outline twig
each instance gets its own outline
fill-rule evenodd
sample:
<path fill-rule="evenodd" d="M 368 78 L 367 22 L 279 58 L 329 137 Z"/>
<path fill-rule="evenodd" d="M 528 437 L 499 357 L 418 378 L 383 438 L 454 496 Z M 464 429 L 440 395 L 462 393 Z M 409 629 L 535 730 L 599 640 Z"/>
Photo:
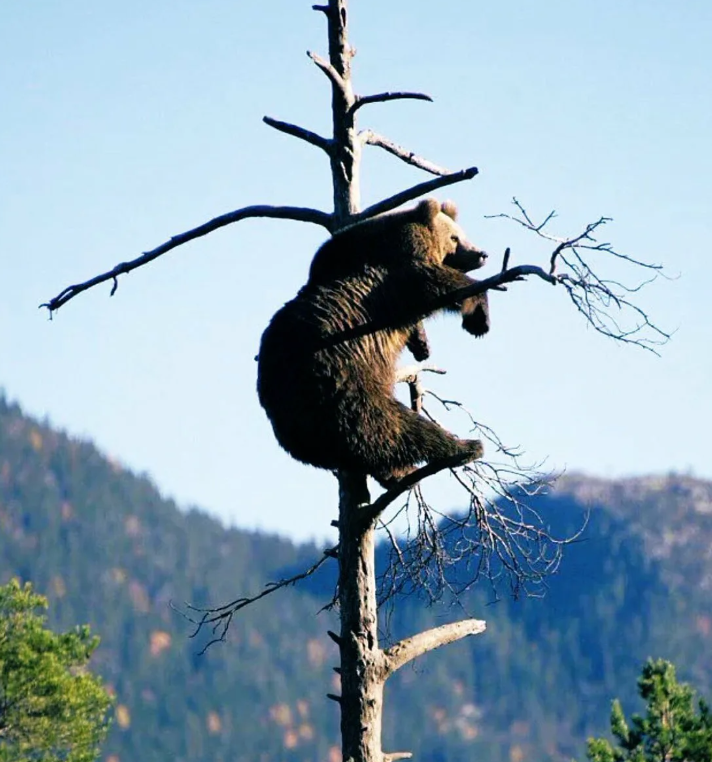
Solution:
<path fill-rule="evenodd" d="M 612 218 L 603 216 L 593 223 L 589 223 L 581 234 L 572 238 L 564 238 L 551 235 L 544 232 L 545 226 L 557 216 L 555 211 L 551 211 L 540 224 L 534 223 L 524 207 L 515 196 L 511 201 L 521 213 L 521 218 L 504 213 L 493 215 L 484 215 L 488 219 L 504 218 L 516 223 L 523 227 L 536 233 L 542 238 L 556 243 L 563 246 L 556 254 L 558 255 L 564 248 L 571 248 L 583 240 L 590 240 L 595 245 L 585 245 L 580 248 L 606 252 L 617 258 L 641 267 L 662 273 L 663 265 L 648 263 L 618 252 L 608 243 L 598 243 L 590 236 L 597 228 L 612 221 Z"/>
<path fill-rule="evenodd" d="M 442 176 L 446 176 L 453 173 L 449 170 L 439 166 L 423 158 L 369 129 L 362 131 L 359 135 L 363 143 L 380 147 L 409 164 L 432 174 Z"/>
<path fill-rule="evenodd" d="M 460 596 L 484 575 L 498 599 L 500 581 L 506 580 L 514 597 L 523 592 L 528 596 L 540 595 L 548 576 L 557 570 L 565 546 L 577 540 L 583 528 L 562 539 L 555 538 L 534 508 L 533 497 L 548 486 L 551 480 L 536 473 L 483 461 L 478 462 L 459 471 L 453 471 L 453 476 L 470 496 L 469 510 L 463 515 L 447 515 L 430 506 L 418 488 L 412 491 L 417 506 L 415 531 L 409 525 L 407 534 L 398 549 L 392 549 L 389 564 L 379 579 L 379 605 L 393 601 L 395 595 L 423 594 L 432 604 L 447 595 L 450 602 L 460 604 Z"/>
<path fill-rule="evenodd" d="M 332 226 L 332 216 L 324 212 L 309 208 L 286 206 L 255 205 L 236 210 L 217 217 L 197 227 L 174 236 L 168 241 L 132 260 L 118 264 L 113 269 L 81 283 L 69 286 L 48 302 L 39 305 L 48 309 L 51 316 L 54 312 L 79 294 L 99 284 L 110 280 L 114 281 L 111 296 L 115 293 L 117 286 L 117 277 L 130 272 L 147 264 L 173 249 L 188 242 L 208 234 L 222 227 L 247 218 L 258 217 L 288 219 L 321 225 L 330 231 Z"/>
<path fill-rule="evenodd" d="M 433 98 L 427 94 L 418 92 L 402 91 L 392 91 L 366 96 L 356 96 L 354 104 L 351 108 L 352 113 L 363 106 L 368 104 L 388 101 L 400 99 L 412 99 L 424 101 L 433 102 Z"/>
<path fill-rule="evenodd" d="M 454 409 L 464 414 L 468 422 L 470 432 L 474 435 L 485 439 L 494 446 L 497 453 L 503 455 L 512 460 L 515 467 L 524 473 L 536 470 L 531 466 L 524 466 L 518 461 L 522 454 L 519 446 L 513 447 L 505 444 L 492 428 L 475 419 L 474 415 L 464 404 L 457 400 L 447 399 L 441 397 L 432 390 L 427 390 L 426 394 L 438 402 L 448 413 Z M 427 409 L 424 414 L 430 419 L 437 422 Z"/>
<path fill-rule="evenodd" d="M 466 416 L 470 424 L 469 438 L 482 438 L 494 446 L 493 459 L 479 460 L 451 474 L 471 498 L 469 508 L 464 515 L 444 514 L 428 503 L 420 486 L 413 488 L 398 514 L 407 516 L 407 531 L 396 543 L 384 520 L 379 521 L 385 528 L 391 548 L 387 566 L 379 577 L 378 605 L 393 604 L 397 596 L 423 595 L 431 604 L 446 597 L 450 603 L 462 605 L 459 596 L 484 576 L 498 599 L 501 580 L 507 581 L 512 595 L 540 596 L 548 575 L 557 569 L 566 545 L 577 540 L 581 530 L 561 539 L 554 537 L 535 509 L 533 497 L 550 487 L 554 476 L 540 472 L 540 465 L 522 464 L 519 449 L 505 446 L 493 430 L 476 420 L 460 402 L 440 398 L 430 390 L 427 395 L 437 400 L 447 410 L 455 409 Z M 435 421 L 429 410 L 423 407 L 423 415 Z"/>
<path fill-rule="evenodd" d="M 195 619 L 183 611 L 179 611 L 187 620 L 196 625 L 196 629 L 189 637 L 195 638 L 205 626 L 211 626 L 213 634 L 220 632 L 219 636 L 212 639 L 204 646 L 200 653 L 204 653 L 214 643 L 224 641 L 233 617 L 239 611 L 249 605 L 285 587 L 293 585 L 315 573 L 326 561 L 333 557 L 336 548 L 329 548 L 323 551 L 323 556 L 310 567 L 297 575 L 276 582 L 268 583 L 263 591 L 251 597 L 241 597 L 221 606 L 213 608 L 206 608 L 196 607 L 190 604 L 186 604 L 186 610 L 202 614 L 201 619 Z M 171 603 L 172 607 L 177 610 L 175 606 Z"/>
<path fill-rule="evenodd" d="M 446 186 L 471 179 L 479 173 L 477 167 L 470 167 L 421 183 L 394 195 L 369 207 L 352 217 L 352 223 L 354 223 L 391 210 L 407 202 L 433 191 Z"/>
<path fill-rule="evenodd" d="M 274 119 L 268 116 L 263 116 L 263 122 L 277 130 L 305 141 L 321 149 L 330 155 L 332 150 L 332 141 L 311 131 L 293 124 Z"/>
<path fill-rule="evenodd" d="M 631 302 L 629 295 L 637 292 L 659 275 L 665 276 L 661 265 L 648 263 L 616 251 L 610 243 L 598 241 L 594 235 L 598 229 L 610 222 L 612 218 L 601 216 L 596 221 L 587 224 L 579 234 L 567 238 L 552 235 L 544 230 L 547 224 L 557 216 L 553 210 L 540 223 L 536 223 L 518 199 L 514 198 L 512 202 L 518 211 L 518 215 L 502 214 L 488 216 L 488 218 L 505 218 L 535 233 L 538 237 L 556 244 L 549 258 L 549 274 L 563 285 L 576 308 L 597 332 L 622 342 L 632 344 L 657 354 L 655 347 L 666 343 L 671 335 L 654 324 L 645 311 Z M 584 258 L 583 252 L 610 255 L 625 263 L 652 271 L 652 277 L 633 286 L 626 285 L 620 281 L 599 276 Z M 632 326 L 624 327 L 621 323 L 632 316 Z M 555 275 L 560 263 L 567 269 L 559 275 Z"/>

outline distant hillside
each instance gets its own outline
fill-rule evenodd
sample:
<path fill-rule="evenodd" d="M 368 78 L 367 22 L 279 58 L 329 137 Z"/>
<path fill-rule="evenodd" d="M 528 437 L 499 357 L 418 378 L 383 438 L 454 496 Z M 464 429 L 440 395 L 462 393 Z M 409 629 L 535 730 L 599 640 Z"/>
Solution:
<path fill-rule="evenodd" d="M 88 621 L 103 640 L 93 663 L 117 693 L 118 708 L 104 758 L 113 762 L 248 762 L 338 761 L 338 715 L 325 693 L 335 690 L 336 649 L 324 632 L 334 626 L 333 615 L 318 612 L 333 592 L 333 567 L 304 586 L 278 592 L 234 621 L 228 639 L 200 657 L 201 641 L 188 638 L 193 629 L 168 603 L 222 603 L 257 590 L 318 558 L 320 549 L 256 533 L 228 530 L 201 512 L 183 512 L 161 497 L 147 478 L 131 474 L 99 453 L 93 445 L 69 437 L 23 415 L 19 407 L 0 397 L 0 583 L 17 574 L 50 597 L 52 621 L 62 628 Z M 442 649 L 401 672 L 387 690 L 386 748 L 411 749 L 422 762 L 458 762 L 475 758 L 487 762 L 581 758 L 586 734 L 605 731 L 612 696 L 632 703 L 639 666 L 648 655 L 669 659 L 708 696 L 712 693 L 712 605 L 712 483 L 682 476 L 606 481 L 577 476 L 564 479 L 554 495 L 539 499 L 537 507 L 558 531 L 579 525 L 587 507 L 592 511 L 584 540 L 570 547 L 545 599 L 503 600 L 490 607 L 488 590 L 476 591 L 466 603 L 470 612 L 489 621 L 486 635 Z M 398 602 L 395 630 L 408 633 L 461 615 L 457 610 L 423 608 L 412 600 Z"/>

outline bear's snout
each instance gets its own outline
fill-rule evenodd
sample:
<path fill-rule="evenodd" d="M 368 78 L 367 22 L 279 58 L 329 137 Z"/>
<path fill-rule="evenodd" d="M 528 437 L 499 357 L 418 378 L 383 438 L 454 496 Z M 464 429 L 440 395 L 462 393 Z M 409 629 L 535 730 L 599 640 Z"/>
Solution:
<path fill-rule="evenodd" d="M 483 267 L 488 257 L 487 253 L 470 244 L 468 248 L 461 244 L 455 252 L 446 256 L 444 260 L 443 264 L 463 272 L 468 272 Z"/>

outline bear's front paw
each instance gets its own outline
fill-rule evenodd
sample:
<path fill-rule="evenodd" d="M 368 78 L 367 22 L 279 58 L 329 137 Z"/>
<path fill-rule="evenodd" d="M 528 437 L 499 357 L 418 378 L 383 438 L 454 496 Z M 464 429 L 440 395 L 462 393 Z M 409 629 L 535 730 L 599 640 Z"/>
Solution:
<path fill-rule="evenodd" d="M 474 460 L 482 458 L 484 454 L 484 448 L 483 444 L 481 440 L 465 440 L 463 444 L 464 444 L 466 448 L 472 455 Z"/>
<path fill-rule="evenodd" d="M 490 330 L 489 317 L 488 312 L 484 310 L 481 306 L 477 306 L 472 312 L 464 314 L 462 320 L 462 326 L 464 330 L 478 338 L 484 336 Z"/>

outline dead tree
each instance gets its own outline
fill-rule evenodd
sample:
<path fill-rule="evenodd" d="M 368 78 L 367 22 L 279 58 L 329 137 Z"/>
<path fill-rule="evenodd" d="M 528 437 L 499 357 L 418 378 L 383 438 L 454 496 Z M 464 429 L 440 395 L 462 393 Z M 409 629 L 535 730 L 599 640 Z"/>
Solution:
<path fill-rule="evenodd" d="M 493 432 L 472 419 L 471 423 L 508 461 L 506 466 L 489 462 L 467 465 L 457 459 L 426 465 L 369 504 L 365 475 L 339 472 L 339 543 L 300 575 L 271 584 L 253 598 L 240 598 L 211 610 L 192 610 L 198 628 L 212 626 L 217 639 L 223 639 L 233 618 L 242 608 L 313 573 L 331 558 L 339 560 L 338 588 L 334 600 L 340 611 L 341 633 L 329 633 L 340 649 L 341 696 L 331 695 L 340 707 L 343 761 L 378 762 L 410 757 L 408 752 L 384 753 L 380 745 L 384 682 L 399 668 L 432 649 L 484 631 L 486 623 L 473 619 L 447 624 L 381 648 L 378 635 L 378 603 L 418 587 L 435 599 L 448 587 L 447 566 L 466 558 L 474 563 L 470 578 L 451 591 L 456 595 L 483 574 L 492 581 L 506 575 L 513 593 L 543 580 L 557 566 L 563 542 L 553 539 L 527 503 L 527 497 L 545 486 L 546 479 L 519 466 L 516 452 L 506 449 Z M 365 106 L 402 99 L 433 100 L 422 92 L 394 91 L 362 96 L 354 92 L 350 70 L 355 50 L 348 42 L 347 0 L 332 0 L 312 8 L 326 18 L 328 33 L 329 60 L 309 51 L 308 56 L 329 80 L 332 97 L 333 135 L 326 137 L 299 126 L 267 116 L 263 122 L 275 129 L 309 143 L 328 156 L 333 184 L 333 212 L 295 206 L 250 206 L 223 214 L 89 280 L 69 286 L 44 305 L 51 315 L 86 289 L 111 281 L 111 296 L 116 292 L 119 277 L 194 239 L 251 216 L 286 219 L 319 224 L 332 233 L 349 224 L 386 212 L 428 193 L 477 176 L 476 166 L 452 172 L 432 163 L 371 130 L 357 128 L 357 117 Z M 645 269 L 655 278 L 660 268 L 617 253 L 610 244 L 598 242 L 594 235 L 609 220 L 603 216 L 572 237 L 556 238 L 546 230 L 555 213 L 536 224 L 515 198 L 516 215 L 503 215 L 554 244 L 547 265 L 511 265 L 508 248 L 499 273 L 432 303 L 433 310 L 487 289 L 507 290 L 505 285 L 534 276 L 565 290 L 588 323 L 605 335 L 649 349 L 668 338 L 631 299 L 640 286 L 627 287 L 620 282 L 598 276 L 586 258 L 602 254 Z M 362 149 L 368 145 L 380 148 L 434 177 L 361 210 L 359 172 Z M 454 474 L 468 495 L 470 510 L 465 517 L 442 517 L 424 498 L 417 483 L 438 471 L 465 466 Z M 415 503 L 414 530 L 406 539 L 395 537 L 383 512 L 404 495 L 407 505 Z M 413 408 L 424 413 L 422 372 L 436 369 L 417 365 L 402 372 L 402 380 L 410 385 Z M 375 567 L 375 531 L 380 524 L 391 543 L 391 565 L 378 580 Z M 368 324 L 333 338 L 336 343 L 387 326 Z M 461 408 L 460 403 L 432 397 L 446 409 Z M 455 533 L 458 542 L 447 543 Z"/>

